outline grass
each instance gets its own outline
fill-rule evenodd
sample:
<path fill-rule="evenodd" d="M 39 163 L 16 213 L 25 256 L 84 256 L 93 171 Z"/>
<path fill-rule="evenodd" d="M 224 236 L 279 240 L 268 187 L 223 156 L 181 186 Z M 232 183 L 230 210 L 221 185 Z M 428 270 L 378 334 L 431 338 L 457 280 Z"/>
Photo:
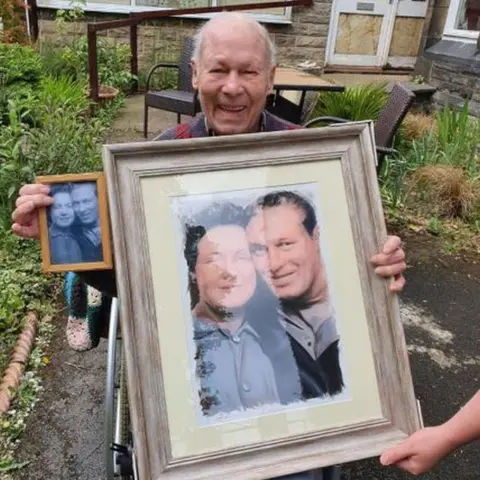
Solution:
<path fill-rule="evenodd" d="M 468 100 L 461 109 L 457 110 L 447 107 L 431 116 L 423 114 L 408 114 L 402 126 L 402 137 L 398 147 L 399 153 L 393 157 L 387 159 L 380 174 L 380 182 L 383 201 L 391 221 L 409 228 L 439 236 L 443 240 L 445 252 L 456 252 L 462 250 L 479 251 L 480 239 L 480 119 L 468 117 Z"/>

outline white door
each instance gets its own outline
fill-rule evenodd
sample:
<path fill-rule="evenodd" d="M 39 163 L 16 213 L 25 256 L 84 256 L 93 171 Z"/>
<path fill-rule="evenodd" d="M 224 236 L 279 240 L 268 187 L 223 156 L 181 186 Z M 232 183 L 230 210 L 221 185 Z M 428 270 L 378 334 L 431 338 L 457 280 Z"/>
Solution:
<path fill-rule="evenodd" d="M 421 40 L 424 20 L 428 4 L 427 0 L 334 0 L 332 10 L 327 46 L 326 61 L 327 65 L 336 65 L 362 67 L 409 67 L 413 66 Z"/>
<path fill-rule="evenodd" d="M 395 68 L 402 67 L 409 67 L 413 68 L 417 57 L 420 54 L 419 49 L 422 38 L 424 23 L 429 1 L 423 0 L 399 0 L 396 7 L 395 17 L 391 34 L 391 38 L 388 50 L 384 52 L 382 61 L 384 65 Z"/>

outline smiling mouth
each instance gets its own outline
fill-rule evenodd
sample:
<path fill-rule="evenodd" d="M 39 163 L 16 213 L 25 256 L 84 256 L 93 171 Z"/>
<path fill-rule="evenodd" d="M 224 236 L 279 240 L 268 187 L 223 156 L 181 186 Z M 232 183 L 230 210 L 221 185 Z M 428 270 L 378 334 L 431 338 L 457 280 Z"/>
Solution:
<path fill-rule="evenodd" d="M 239 113 L 245 110 L 247 108 L 244 106 L 234 106 L 220 105 L 219 107 L 223 112 L 230 113 Z"/>
<path fill-rule="evenodd" d="M 278 276 L 272 277 L 272 283 L 276 286 L 282 286 L 286 284 L 287 284 L 294 274 L 294 272 L 293 272 L 291 273 L 290 273 Z"/>
<path fill-rule="evenodd" d="M 238 288 L 242 286 L 239 284 L 234 284 L 236 285 L 226 286 L 220 287 L 220 290 L 227 292 L 229 292 Z"/>

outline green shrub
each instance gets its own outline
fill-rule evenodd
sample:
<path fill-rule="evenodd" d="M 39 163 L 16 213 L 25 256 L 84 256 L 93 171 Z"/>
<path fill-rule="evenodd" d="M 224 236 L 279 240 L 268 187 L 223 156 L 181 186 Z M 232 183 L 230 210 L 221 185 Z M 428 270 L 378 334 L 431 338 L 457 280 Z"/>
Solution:
<path fill-rule="evenodd" d="M 23 116 L 29 114 L 20 107 L 17 111 L 16 104 L 10 100 L 8 113 L 9 119 L 9 124 L 0 128 L 0 231 L 9 228 L 10 222 L 10 216 L 14 206 L 14 200 L 20 184 L 33 180 L 31 167 L 28 165 L 24 150 L 25 141 L 29 135 L 29 127 L 23 120 Z"/>
<path fill-rule="evenodd" d="M 385 103 L 388 97 L 388 93 L 385 89 L 385 84 L 367 84 L 353 87 L 348 87 L 342 92 L 324 92 L 319 94 L 315 107 L 311 116 L 313 118 L 320 116 L 332 116 L 352 121 L 371 120 L 375 120 L 378 116 L 381 109 Z"/>
<path fill-rule="evenodd" d="M 0 271 L 0 320 L 0 371 L 11 352 L 11 348 L 22 326 L 22 321 L 29 309 L 33 309 L 41 316 L 41 306 L 39 311 L 37 305 L 45 303 L 46 296 L 51 295 L 55 287 L 51 283 L 52 276 L 47 276 L 41 271 L 39 263 L 39 246 L 37 242 L 27 242 L 7 232 L 0 232 L 0 263 L 3 267 Z"/>
<path fill-rule="evenodd" d="M 98 143 L 107 126 L 95 118 L 80 122 L 75 112 L 60 110 L 53 114 L 46 113 L 43 117 L 42 128 L 31 132 L 28 148 L 28 155 L 29 163 L 34 167 L 36 175 L 44 175 L 95 171 L 101 168 L 101 153 Z"/>
<path fill-rule="evenodd" d="M 10 228 L 11 221 L 10 217 L 18 190 L 22 184 L 31 182 L 37 174 L 58 174 L 96 171 L 101 169 L 101 145 L 103 136 L 111 122 L 121 100 L 99 110 L 96 116 L 83 115 L 89 103 L 82 84 L 78 85 L 67 78 L 54 79 L 46 76 L 40 83 L 40 87 L 33 101 L 35 108 L 31 111 L 25 109 L 25 105 L 12 100 L 8 100 L 8 122 L 0 130 L 0 230 L 6 230 Z M 32 127 L 25 119 L 32 115 L 33 110 L 36 124 Z"/>
<path fill-rule="evenodd" d="M 49 75 L 42 79 L 38 93 L 38 103 L 41 107 L 42 113 L 47 115 L 60 114 L 67 111 L 74 116 L 84 114 L 91 102 L 87 95 L 87 86 L 85 82 L 73 80 L 71 77 L 65 76 L 54 77 Z"/>
<path fill-rule="evenodd" d="M 60 48 L 51 44 L 43 42 L 40 48 L 42 55 L 44 68 L 54 77 L 69 77 L 76 81 L 87 83 L 88 79 L 88 42 L 87 37 L 83 35 L 73 40 L 68 44 Z M 123 91 L 128 91 L 135 77 L 130 72 L 130 47 L 127 45 L 115 44 L 105 37 L 97 37 L 97 63 L 99 83 L 116 87 Z"/>
<path fill-rule="evenodd" d="M 39 54 L 32 47 L 16 44 L 4 44 L 0 43 L 0 124 L 6 125 L 9 123 L 8 110 L 8 103 L 10 99 L 17 104 L 17 108 L 21 110 L 25 113 L 30 112 L 34 106 L 34 96 L 33 92 L 38 88 L 38 84 L 42 77 L 42 64 Z M 33 116 L 26 115 L 22 115 L 25 122 L 33 126 L 34 120 Z"/>
<path fill-rule="evenodd" d="M 14 104 L 16 111 L 21 113 L 21 117 L 25 123 L 31 126 L 35 125 L 36 121 L 34 112 L 37 102 L 36 91 L 39 89 L 32 85 L 23 82 L 21 83 L 14 83 L 0 89 L 0 125 L 9 125 L 10 121 L 9 113 L 10 109 L 9 104 Z"/>
<path fill-rule="evenodd" d="M 5 86 L 18 82 L 34 84 L 40 80 L 42 73 L 42 63 L 39 54 L 32 47 L 15 44 L 8 44 L 0 43 L 0 75 L 1 83 Z"/>

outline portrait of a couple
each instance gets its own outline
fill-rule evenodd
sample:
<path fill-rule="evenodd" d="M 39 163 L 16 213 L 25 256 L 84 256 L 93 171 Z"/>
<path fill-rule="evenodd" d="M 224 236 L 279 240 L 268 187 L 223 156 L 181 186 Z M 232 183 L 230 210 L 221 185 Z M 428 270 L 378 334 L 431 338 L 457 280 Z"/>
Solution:
<path fill-rule="evenodd" d="M 329 291 L 324 262 L 320 253 L 319 226 L 313 201 L 293 187 L 283 188 L 277 190 L 249 191 L 236 195 L 234 199 L 209 195 L 209 200 L 194 212 L 185 213 L 189 205 L 199 205 L 194 196 L 190 196 L 180 209 L 183 216 L 183 257 L 188 275 L 189 310 L 192 324 L 194 352 L 193 364 L 196 372 L 199 404 L 203 416 L 209 417 L 277 405 L 282 406 L 314 399 L 332 400 L 347 389 L 341 362 L 341 345 L 338 327 Z"/>
<path fill-rule="evenodd" d="M 48 235 L 51 261 L 52 265 L 65 264 L 75 264 L 89 262 L 99 262 L 103 260 L 102 238 L 99 217 L 98 198 L 96 182 L 81 182 L 57 183 L 50 185 L 50 194 L 55 201 L 47 210 Z"/>

